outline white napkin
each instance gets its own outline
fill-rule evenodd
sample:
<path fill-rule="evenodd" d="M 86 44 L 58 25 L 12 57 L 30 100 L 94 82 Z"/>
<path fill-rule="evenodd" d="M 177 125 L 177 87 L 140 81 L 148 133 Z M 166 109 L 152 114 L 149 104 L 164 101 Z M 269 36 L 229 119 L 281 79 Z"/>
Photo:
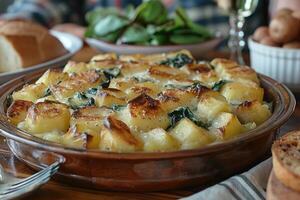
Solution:
<path fill-rule="evenodd" d="M 234 176 L 222 182 L 208 188 L 188 197 L 181 199 L 184 200 L 216 200 L 214 199 L 230 200 L 234 199 L 241 200 L 254 200 L 265 199 L 266 193 L 266 189 L 269 175 L 271 171 L 272 167 L 272 159 L 270 158 L 257 165 L 248 171 L 242 174 Z"/>

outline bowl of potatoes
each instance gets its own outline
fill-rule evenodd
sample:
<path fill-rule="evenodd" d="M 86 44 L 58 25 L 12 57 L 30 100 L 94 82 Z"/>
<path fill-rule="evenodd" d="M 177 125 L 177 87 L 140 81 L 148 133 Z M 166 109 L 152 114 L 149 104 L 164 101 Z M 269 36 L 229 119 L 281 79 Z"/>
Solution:
<path fill-rule="evenodd" d="M 300 72 L 300 43 L 299 39 L 300 33 L 300 17 L 299 12 L 294 11 L 284 8 L 286 9 L 279 10 L 272 19 L 269 26 L 264 26 L 257 28 L 252 37 L 249 38 L 249 45 L 251 62 L 251 66 L 258 72 L 271 77 L 276 80 L 285 84 L 293 91 L 298 92 L 300 91 L 300 80 L 298 76 Z"/>
<path fill-rule="evenodd" d="M 173 189 L 187 186 L 202 185 L 218 181 L 239 172 L 263 159 L 269 154 L 272 142 L 279 127 L 288 120 L 295 107 L 295 100 L 291 92 L 283 85 L 266 76 L 257 74 L 252 68 L 224 59 L 215 59 L 210 62 L 196 61 L 187 50 L 182 50 L 177 52 L 149 55 L 129 55 L 103 54 L 93 57 L 89 63 L 76 63 L 71 61 L 62 69 L 50 69 L 45 72 L 37 72 L 25 75 L 0 87 L 0 134 L 7 138 L 9 148 L 19 159 L 35 169 L 41 169 L 58 159 L 62 164 L 56 176 L 61 180 L 92 188 L 125 191 L 153 191 Z"/>

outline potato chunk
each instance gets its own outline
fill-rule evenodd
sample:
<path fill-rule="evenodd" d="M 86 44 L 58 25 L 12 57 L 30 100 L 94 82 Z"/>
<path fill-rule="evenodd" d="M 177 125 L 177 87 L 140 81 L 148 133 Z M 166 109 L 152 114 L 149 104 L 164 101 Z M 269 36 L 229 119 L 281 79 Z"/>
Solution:
<path fill-rule="evenodd" d="M 219 140 L 227 140 L 236 136 L 242 133 L 244 130 L 243 126 L 241 124 L 236 116 L 230 113 L 222 112 L 224 113 L 219 114 L 212 122 L 212 127 L 211 125 L 210 129 L 214 135 L 215 133 L 216 138 Z"/>
<path fill-rule="evenodd" d="M 222 112 L 231 112 L 231 108 L 230 106 L 224 97 L 220 95 L 216 96 L 203 95 L 198 104 L 197 109 L 197 115 L 202 119 L 203 119 L 208 122 L 215 118 L 216 116 Z"/>
<path fill-rule="evenodd" d="M 45 95 L 46 89 L 47 88 L 45 84 L 41 83 L 37 84 L 26 85 L 20 90 L 12 93 L 13 100 L 23 100 L 27 101 L 36 102 L 37 100 Z"/>
<path fill-rule="evenodd" d="M 235 111 L 235 112 L 239 119 L 242 123 L 246 123 L 255 122 L 257 126 L 258 125 L 262 124 L 265 121 L 271 116 L 271 112 L 268 105 L 259 103 L 261 102 L 256 101 L 252 101 L 250 102 L 246 101 L 238 106 Z"/>
<path fill-rule="evenodd" d="M 103 126 L 103 121 L 104 117 L 112 113 L 112 110 L 103 107 L 99 108 L 99 107 L 90 106 L 88 107 L 80 108 L 72 113 L 71 122 L 70 120 L 71 126 L 77 126 L 77 129 L 83 132 L 85 131 L 88 132 L 92 131 L 93 132 L 99 132 L 102 130 Z"/>
<path fill-rule="evenodd" d="M 158 152 L 173 151 L 178 149 L 179 148 L 179 144 L 177 140 L 174 138 L 167 132 L 163 129 L 159 128 L 157 128 L 145 133 L 143 133 L 139 136 L 144 143 L 144 145 L 143 150 L 147 152 Z"/>
<path fill-rule="evenodd" d="M 95 97 L 96 105 L 100 107 L 101 106 L 106 106 L 110 107 L 115 104 L 116 105 L 125 105 L 126 103 L 126 94 L 121 91 L 117 89 L 113 88 L 105 88 L 107 89 L 102 89 L 98 91 Z"/>
<path fill-rule="evenodd" d="M 40 102 L 33 105 L 29 108 L 28 113 L 25 119 L 25 123 L 24 126 L 25 130 L 26 130 L 32 133 L 37 133 L 50 132 L 55 130 L 63 132 L 65 132 L 68 130 L 70 122 L 70 114 L 69 110 L 67 106 L 63 104 L 52 102 Z"/>
<path fill-rule="evenodd" d="M 76 125 L 74 125 L 69 129 L 67 133 L 62 136 L 62 141 L 64 145 L 71 147 L 79 148 L 98 149 L 98 148 L 100 141 L 100 132 L 95 132 L 92 130 L 88 130 L 80 128 L 80 126 Z"/>
<path fill-rule="evenodd" d="M 130 130 L 127 125 L 123 122 L 119 120 L 118 120 L 112 116 L 109 116 L 104 119 L 104 128 L 101 132 L 101 137 L 99 146 L 100 150 L 106 151 L 121 152 L 133 152 L 141 148 L 141 143 L 131 134 Z"/>
<path fill-rule="evenodd" d="M 28 109 L 33 105 L 33 103 L 29 101 L 20 100 L 16 100 L 15 102 L 14 100 L 7 110 L 7 116 L 12 124 L 16 125 L 21 122 L 24 121 L 27 114 Z"/>
<path fill-rule="evenodd" d="M 119 115 L 120 119 L 126 123 L 131 128 L 138 131 L 149 131 L 155 128 L 161 128 L 166 129 L 169 125 L 169 120 L 167 114 L 162 108 L 160 102 L 156 100 L 145 94 L 143 94 L 128 102 L 130 103 L 128 105 L 125 109 L 121 110 Z"/>
<path fill-rule="evenodd" d="M 132 99 L 138 96 L 143 93 L 148 95 L 152 97 L 153 98 L 155 98 L 161 90 L 161 88 L 158 84 L 150 82 L 144 82 L 142 83 L 138 83 L 136 84 L 132 87 L 128 88 L 125 92 L 128 96 L 128 99 Z"/>
<path fill-rule="evenodd" d="M 228 82 L 230 83 L 226 83 L 221 89 L 220 93 L 225 97 L 227 101 L 233 104 L 237 104 L 241 103 L 245 101 L 252 101 L 257 100 L 258 102 L 262 102 L 263 100 L 264 93 L 264 89 L 257 86 L 255 83 L 251 84 L 251 82 L 248 82 L 248 84 L 244 84 L 239 82 Z"/>
<path fill-rule="evenodd" d="M 51 85 L 56 84 L 64 80 L 68 79 L 68 77 L 69 77 L 67 73 L 65 73 L 58 69 L 48 69 L 36 82 L 37 84 L 42 83 L 43 83 L 47 86 Z"/>
<path fill-rule="evenodd" d="M 86 63 L 81 62 L 69 61 L 66 65 L 63 70 L 63 72 L 70 73 L 80 73 L 85 72 L 89 70 Z"/>
<path fill-rule="evenodd" d="M 206 145 L 212 142 L 213 140 L 210 136 L 208 131 L 203 128 L 199 127 L 190 120 L 187 118 L 185 118 L 180 120 L 176 126 L 171 130 L 171 135 L 179 141 L 181 145 L 181 149 L 189 149 L 201 147 Z"/>

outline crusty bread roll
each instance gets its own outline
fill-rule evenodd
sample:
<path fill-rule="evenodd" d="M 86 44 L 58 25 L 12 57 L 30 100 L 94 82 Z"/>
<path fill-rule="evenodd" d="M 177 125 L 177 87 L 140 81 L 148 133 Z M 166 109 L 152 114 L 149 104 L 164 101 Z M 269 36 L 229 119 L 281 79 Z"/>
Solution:
<path fill-rule="evenodd" d="M 292 189 L 296 191 L 300 192 L 300 131 L 294 131 L 287 134 L 280 139 L 275 142 L 272 147 L 273 163 L 273 169 L 276 176 L 283 184 Z"/>
<path fill-rule="evenodd" d="M 67 51 L 57 38 L 51 35 L 46 28 L 32 22 L 24 21 L 7 21 L 9 22 L 2 23 L 0 27 L 0 72 L 7 72 L 14 71 L 44 62 L 51 59 L 58 57 L 67 53 Z"/>

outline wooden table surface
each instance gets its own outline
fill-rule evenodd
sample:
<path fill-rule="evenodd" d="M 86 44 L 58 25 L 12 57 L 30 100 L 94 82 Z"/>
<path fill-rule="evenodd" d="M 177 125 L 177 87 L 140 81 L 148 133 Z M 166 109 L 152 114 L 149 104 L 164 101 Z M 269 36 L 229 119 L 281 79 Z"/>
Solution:
<path fill-rule="evenodd" d="M 33 193 L 21 199 L 40 200 L 40 199 L 51 200 L 59 200 L 68 199 L 77 200 L 81 199 L 86 200 L 92 200 L 97 199 L 106 200 L 111 199 L 115 200 L 140 199 L 176 199 L 188 196 L 200 190 L 196 188 L 189 188 L 173 191 L 160 192 L 150 193 L 135 193 L 115 192 L 92 190 L 69 185 L 53 181 L 50 181 Z M 4 165 L 4 168 L 12 173 L 17 176 L 21 177 L 25 177 L 34 173 L 32 170 L 22 163 L 16 158 L 11 153 L 6 145 L 4 138 L 0 136 L 0 164 Z M 291 118 L 281 129 L 281 134 L 294 129 L 300 129 L 300 104 Z M 80 61 L 87 61 L 94 55 L 98 53 L 97 51 L 85 46 L 80 52 L 73 57 L 73 60 Z M 203 56 L 208 59 L 212 57 L 224 57 L 225 54 L 213 52 L 211 52 Z M 300 98 L 296 98 L 300 100 Z"/>

